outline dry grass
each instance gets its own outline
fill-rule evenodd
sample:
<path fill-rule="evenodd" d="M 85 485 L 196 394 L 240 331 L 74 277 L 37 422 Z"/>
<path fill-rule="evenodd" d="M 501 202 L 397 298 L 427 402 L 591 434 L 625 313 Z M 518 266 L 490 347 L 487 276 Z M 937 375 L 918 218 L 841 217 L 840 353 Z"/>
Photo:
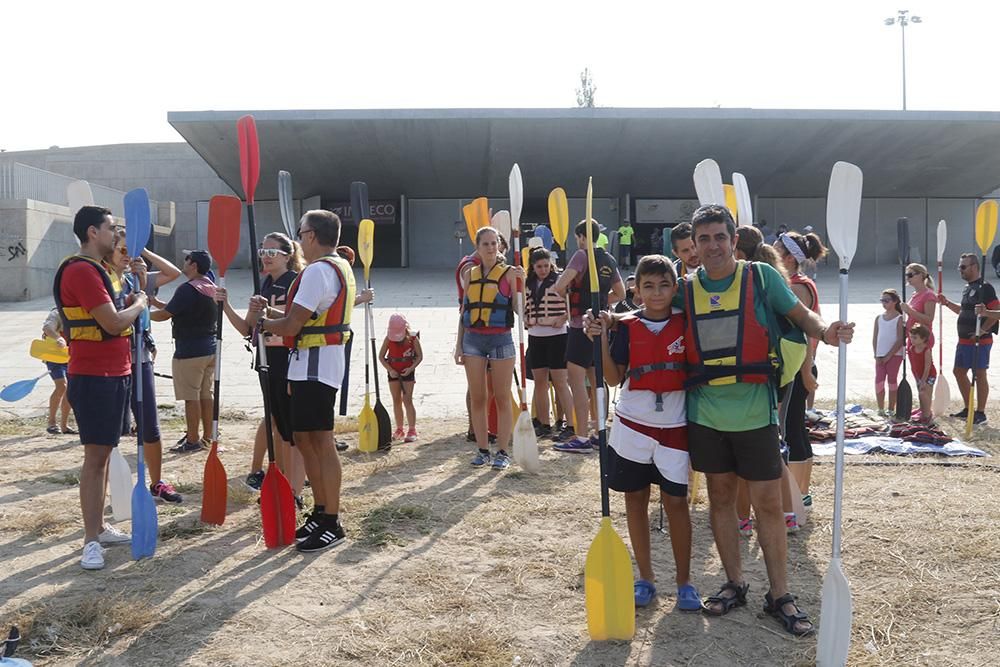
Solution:
<path fill-rule="evenodd" d="M 390 545 L 401 545 L 409 541 L 404 534 L 415 532 L 425 535 L 428 531 L 431 519 L 431 513 L 427 507 L 414 505 L 400 505 L 388 504 L 370 511 L 360 522 L 361 534 L 360 542 L 366 546 L 379 547 Z"/>
<path fill-rule="evenodd" d="M 76 517 L 69 518 L 57 515 L 54 511 L 44 510 L 40 512 L 19 512 L 15 514 L 4 515 L 0 521 L 0 530 L 7 532 L 24 533 L 34 536 L 45 537 L 60 534 L 69 527 L 75 527 L 79 522 Z"/>

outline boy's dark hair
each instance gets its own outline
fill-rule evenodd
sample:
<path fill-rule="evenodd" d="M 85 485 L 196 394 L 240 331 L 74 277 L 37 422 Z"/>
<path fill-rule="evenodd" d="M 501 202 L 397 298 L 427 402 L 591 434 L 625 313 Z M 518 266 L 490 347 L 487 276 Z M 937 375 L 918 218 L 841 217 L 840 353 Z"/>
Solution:
<path fill-rule="evenodd" d="M 703 225 L 717 223 L 724 223 L 731 239 L 736 237 L 736 224 L 730 212 L 726 207 L 714 204 L 710 204 L 699 207 L 694 213 L 692 217 L 692 230 L 697 227 Z"/>
<path fill-rule="evenodd" d="M 311 229 L 315 234 L 317 243 L 324 246 L 332 247 L 336 247 L 339 243 L 341 231 L 341 221 L 338 215 L 330 211 L 319 209 L 307 211 L 303 217 L 303 221 L 309 223 Z"/>
<path fill-rule="evenodd" d="M 693 229 L 691 223 L 683 222 L 672 228 L 670 235 L 671 248 L 676 252 L 677 246 L 679 242 L 691 238 Z"/>
<path fill-rule="evenodd" d="M 931 333 L 929 329 L 923 324 L 915 324 L 910 330 L 911 336 L 916 335 L 922 338 L 922 339 L 929 340 Z"/>
<path fill-rule="evenodd" d="M 635 271 L 635 280 L 637 286 L 641 284 L 642 277 L 647 275 L 654 276 L 669 276 L 675 285 L 678 280 L 674 265 L 668 258 L 662 255 L 645 255 L 639 262 Z"/>
<path fill-rule="evenodd" d="M 74 233 L 79 240 L 81 244 L 86 243 L 88 239 L 88 229 L 91 227 L 99 228 L 103 223 L 106 216 L 111 216 L 112 212 L 108 208 L 89 205 L 84 205 L 76 214 L 74 218 L 73 229 Z"/>
<path fill-rule="evenodd" d="M 574 234 L 585 238 L 587 233 L 586 230 L 586 220 L 582 220 L 574 227 Z M 591 220 L 592 226 L 592 238 L 595 244 L 595 246 L 600 234 L 600 227 L 598 221 L 592 218 Z"/>

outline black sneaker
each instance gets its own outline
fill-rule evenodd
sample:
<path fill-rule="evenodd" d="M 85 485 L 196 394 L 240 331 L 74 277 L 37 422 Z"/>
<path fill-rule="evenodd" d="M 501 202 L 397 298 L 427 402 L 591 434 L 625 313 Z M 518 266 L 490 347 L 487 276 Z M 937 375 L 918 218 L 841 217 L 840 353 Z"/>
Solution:
<path fill-rule="evenodd" d="M 550 434 L 550 438 L 554 441 L 559 442 L 568 442 L 576 437 L 575 431 L 572 426 L 567 426 L 557 433 Z"/>
<path fill-rule="evenodd" d="M 475 443 L 476 439 L 474 431 L 470 429 L 467 433 L 465 438 L 467 442 Z"/>
<path fill-rule="evenodd" d="M 205 448 L 202 441 L 196 442 L 189 442 L 186 438 L 182 438 L 178 445 L 170 448 L 170 451 L 174 453 L 189 453 L 197 451 L 201 451 Z"/>
<path fill-rule="evenodd" d="M 987 417 L 984 411 L 975 411 L 973 418 L 973 423 L 978 424 L 983 423 L 987 421 Z"/>
<path fill-rule="evenodd" d="M 534 430 L 536 437 L 548 437 L 552 432 L 552 427 L 547 424 L 539 424 Z"/>
<path fill-rule="evenodd" d="M 305 509 L 305 505 L 304 501 L 303 496 L 299 495 L 298 496 L 294 496 L 294 500 L 298 511 L 302 511 Z"/>
<path fill-rule="evenodd" d="M 245 486 L 254 491 L 260 492 L 265 475 L 264 470 L 258 470 L 258 471 L 250 473 L 246 478 L 244 482 Z"/>
<path fill-rule="evenodd" d="M 533 417 L 531 420 L 532 424 L 532 427 L 536 429 L 542 426 L 542 424 L 538 418 Z"/>
<path fill-rule="evenodd" d="M 494 434 L 490 433 L 489 435 L 488 433 L 488 443 L 491 444 L 496 444 L 497 440 L 497 436 Z"/>
<path fill-rule="evenodd" d="M 338 452 L 342 452 L 347 451 L 349 447 L 347 443 L 343 443 L 339 441 L 337 441 L 335 446 Z"/>
<path fill-rule="evenodd" d="M 301 552 L 310 553 L 323 551 L 338 545 L 346 539 L 346 535 L 338 520 L 335 525 L 330 525 L 331 522 L 326 521 L 310 534 L 307 538 L 296 545 L 296 549 Z"/>
<path fill-rule="evenodd" d="M 296 541 L 300 542 L 308 538 L 320 526 L 319 521 L 319 515 L 314 511 L 305 517 L 305 521 L 301 527 L 296 530 L 295 537 Z"/>
<path fill-rule="evenodd" d="M 955 418 L 962 419 L 966 419 L 967 417 L 967 409 L 963 409 L 958 412 L 951 414 L 950 417 Z"/>

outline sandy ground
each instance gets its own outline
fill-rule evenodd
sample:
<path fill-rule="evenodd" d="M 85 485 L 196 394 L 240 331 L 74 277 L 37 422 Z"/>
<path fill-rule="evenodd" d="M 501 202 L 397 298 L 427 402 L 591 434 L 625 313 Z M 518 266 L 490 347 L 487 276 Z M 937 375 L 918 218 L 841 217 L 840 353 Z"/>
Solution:
<path fill-rule="evenodd" d="M 229 513 L 224 527 L 205 527 L 198 521 L 203 454 L 165 456 L 165 472 L 186 496 L 184 505 L 159 508 L 160 542 L 154 559 L 132 562 L 128 547 L 110 548 L 104 571 L 86 572 L 78 567 L 82 535 L 76 484 L 81 452 L 70 436 L 39 436 L 41 420 L 0 423 L 0 446 L 5 464 L 0 472 L 0 624 L 19 623 L 24 637 L 19 655 L 42 665 L 562 665 L 808 665 L 814 662 L 815 639 L 793 639 L 759 611 L 767 581 L 756 538 L 742 541 L 751 604 L 717 620 L 676 611 L 669 538 L 653 532 L 653 554 L 661 591 L 657 604 L 638 612 L 634 641 L 593 643 L 587 637 L 583 592 L 583 563 L 600 521 L 597 456 L 561 454 L 543 446 L 541 474 L 471 469 L 461 421 L 425 422 L 420 442 L 368 457 L 352 449 L 344 458 L 345 481 L 342 515 L 350 540 L 332 551 L 314 556 L 264 548 L 254 496 L 239 484 L 249 464 L 250 421 L 226 419 L 223 460 L 231 482 Z M 850 665 L 993 665 L 1000 640 L 1000 543 L 994 520 L 1000 511 L 1000 467 L 991 461 L 920 459 L 853 457 L 847 470 L 843 554 L 855 605 Z M 821 584 L 830 556 L 833 465 L 823 459 L 814 472 L 815 514 L 804 531 L 789 538 L 790 580 L 803 608 L 818 619 Z M 694 505 L 693 580 L 704 596 L 714 592 L 724 579 L 708 525 L 707 505 Z M 619 534 L 626 537 L 621 497 L 612 497 L 612 511 Z M 998 432 L 985 428 L 973 443 L 992 449 Z M 123 445 L 134 472 L 134 444 Z M 354 434 L 340 436 L 354 445 Z"/>

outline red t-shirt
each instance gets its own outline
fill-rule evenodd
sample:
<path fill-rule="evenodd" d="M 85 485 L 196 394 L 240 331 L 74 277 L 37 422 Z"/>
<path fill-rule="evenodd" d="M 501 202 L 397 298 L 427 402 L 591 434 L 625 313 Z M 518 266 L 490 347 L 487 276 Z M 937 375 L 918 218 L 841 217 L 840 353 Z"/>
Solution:
<path fill-rule="evenodd" d="M 921 313 L 925 313 L 925 305 L 929 302 L 936 302 L 937 294 L 932 289 L 928 289 L 921 292 L 915 292 L 908 301 L 908 305 L 915 310 Z M 907 348 L 909 350 L 909 330 L 919 322 L 912 317 L 908 319 L 906 326 Z M 932 332 L 928 342 L 928 347 L 933 347 L 935 343 L 933 331 L 933 323 L 930 325 L 925 325 Z"/>
<path fill-rule="evenodd" d="M 117 377 L 129 375 L 131 371 L 130 337 L 116 336 L 103 341 L 69 340 L 70 359 L 68 369 L 68 374 L 109 377 Z M 65 307 L 82 307 L 91 312 L 103 304 L 113 302 L 96 267 L 85 261 L 77 261 L 65 268 L 62 275 L 60 287 L 60 297 Z M 64 334 L 69 339 L 69 331 Z"/>

